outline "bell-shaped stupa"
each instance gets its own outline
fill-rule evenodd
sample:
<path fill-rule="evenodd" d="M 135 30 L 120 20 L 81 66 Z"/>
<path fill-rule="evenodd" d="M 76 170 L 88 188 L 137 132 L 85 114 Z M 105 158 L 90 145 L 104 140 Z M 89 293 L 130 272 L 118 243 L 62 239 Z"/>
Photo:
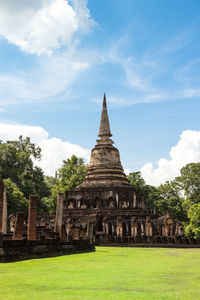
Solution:
<path fill-rule="evenodd" d="M 89 164 L 87 173 L 83 183 L 78 187 L 88 187 L 105 185 L 108 186 L 125 186 L 129 185 L 121 163 L 118 149 L 113 146 L 114 142 L 110 138 L 112 135 L 110 131 L 110 128 L 105 94 L 104 94 L 102 111 L 101 115 L 100 128 L 98 136 L 100 139 L 97 140 L 97 145 L 92 149 L 91 154 L 90 162 Z"/>

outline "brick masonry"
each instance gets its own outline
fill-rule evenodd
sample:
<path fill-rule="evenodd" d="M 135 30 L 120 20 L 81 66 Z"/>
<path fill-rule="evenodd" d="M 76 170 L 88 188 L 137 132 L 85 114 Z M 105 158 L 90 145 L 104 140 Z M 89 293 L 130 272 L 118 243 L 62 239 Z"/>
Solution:
<path fill-rule="evenodd" d="M 27 236 L 28 240 L 36 240 L 36 229 L 37 211 L 37 196 L 33 195 L 30 195 L 29 198 L 29 204 L 28 221 L 28 232 Z"/>

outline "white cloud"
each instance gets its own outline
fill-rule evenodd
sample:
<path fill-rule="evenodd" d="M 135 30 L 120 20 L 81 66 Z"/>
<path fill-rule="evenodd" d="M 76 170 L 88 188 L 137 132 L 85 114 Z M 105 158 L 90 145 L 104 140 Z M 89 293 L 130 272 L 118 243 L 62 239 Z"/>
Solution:
<path fill-rule="evenodd" d="M 129 175 L 129 173 L 131 173 L 130 169 L 124 169 L 124 173 L 127 175 Z"/>
<path fill-rule="evenodd" d="M 85 149 L 78 145 L 72 144 L 70 142 L 66 141 L 62 141 L 62 140 L 55 137 L 52 138 L 46 139 L 45 139 L 40 142 L 39 145 L 41 147 L 43 155 L 42 161 L 36 164 L 41 167 L 45 172 L 47 174 L 53 175 L 55 174 L 55 170 L 61 167 L 63 159 L 70 158 L 73 154 L 83 158 L 88 162 L 89 154 L 90 153 L 88 149 Z"/>
<path fill-rule="evenodd" d="M 19 136 L 22 135 L 25 137 L 29 136 L 33 142 L 38 144 L 39 143 L 43 140 L 49 139 L 48 138 L 48 132 L 43 129 L 42 127 L 36 126 L 26 126 L 22 125 L 10 124 L 0 123 L 0 139 L 4 141 L 9 140 L 14 140 L 18 139 Z"/>
<path fill-rule="evenodd" d="M 82 75 L 81 73 L 89 68 L 98 61 L 99 54 L 93 49 L 81 48 L 81 34 L 87 32 L 95 22 L 90 17 L 86 0 L 36 0 L 32 1 L 22 0 L 15 1 L 11 0 L 4 1 L 0 0 L 0 36 L 5 37 L 9 42 L 18 46 L 25 52 L 44 55 L 34 56 L 34 63 L 26 68 L 18 68 L 14 73 L 9 71 L 9 67 L 7 72 L 0 71 L 0 106 L 4 107 L 12 104 L 21 103 L 50 101 L 54 100 L 59 101 L 63 94 L 68 95 L 75 81 Z"/>
<path fill-rule="evenodd" d="M 152 163 L 148 163 L 143 166 L 141 170 L 142 175 L 145 180 L 147 184 L 156 185 L 163 183 L 167 180 L 172 180 L 180 174 L 180 169 L 187 164 L 193 162 L 200 162 L 200 131 L 186 130 L 181 133 L 179 141 L 176 146 L 172 147 L 169 154 L 171 159 L 161 158 L 158 162 L 158 167 L 155 169 Z"/>
<path fill-rule="evenodd" d="M 46 175 L 54 175 L 56 170 L 61 166 L 64 159 L 70 158 L 73 154 L 78 156 L 84 158 L 87 163 L 91 151 L 80 146 L 60 139 L 55 137 L 50 138 L 47 131 L 41 127 L 37 126 L 26 126 L 22 125 L 8 124 L 0 123 L 0 140 L 6 141 L 7 140 L 14 140 L 18 139 L 19 135 L 23 135 L 24 137 L 29 136 L 32 142 L 36 143 L 37 145 L 41 147 L 42 151 L 42 157 L 41 161 L 35 163 L 40 167 L 41 167 Z"/>
<path fill-rule="evenodd" d="M 80 51 L 75 44 L 66 52 L 48 56 L 42 57 L 37 60 L 37 64 L 34 69 L 22 72 L 21 71 L 14 75 L 0 75 L 0 106 L 6 106 L 17 103 L 40 102 L 53 100 L 58 101 L 60 100 L 60 94 L 64 92 L 67 96 L 75 81 L 82 76 L 82 73 L 86 71 L 95 64 L 98 63 L 99 54 L 96 52 L 90 49 Z"/>
<path fill-rule="evenodd" d="M 0 35 L 6 38 L 9 42 L 19 46 L 22 50 L 34 54 L 50 53 L 63 45 L 67 46 L 71 44 L 76 33 L 87 32 L 93 23 L 88 9 L 86 0 L 75 0 L 71 1 L 67 0 L 36 0 L 32 1 L 22 0 L 15 1 L 11 0 L 0 0 Z"/>

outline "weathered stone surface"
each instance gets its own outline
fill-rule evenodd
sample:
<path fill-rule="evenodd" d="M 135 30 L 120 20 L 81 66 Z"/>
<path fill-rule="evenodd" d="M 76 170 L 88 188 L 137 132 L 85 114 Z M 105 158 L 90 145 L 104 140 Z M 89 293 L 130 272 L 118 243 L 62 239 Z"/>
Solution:
<path fill-rule="evenodd" d="M 29 204 L 28 221 L 28 235 L 27 233 L 28 240 L 36 240 L 36 229 L 37 211 L 37 197 L 34 195 L 30 195 L 29 198 Z"/>
<path fill-rule="evenodd" d="M 14 232 L 13 239 L 17 240 L 18 239 L 22 239 L 23 237 L 24 221 L 24 217 L 25 217 L 23 212 L 17 212 L 16 218 L 16 222 Z"/>
<path fill-rule="evenodd" d="M 6 232 L 7 234 L 7 206 L 6 189 L 3 181 L 0 181 L 0 232 L 5 234 Z"/>
<path fill-rule="evenodd" d="M 56 212 L 55 225 L 55 229 L 54 227 L 55 232 L 59 233 L 60 237 L 62 236 L 62 225 L 63 211 L 63 207 L 64 195 L 63 193 L 59 193 L 57 197 L 57 205 Z"/>
<path fill-rule="evenodd" d="M 95 250 L 94 245 L 89 242 L 89 240 L 80 241 L 76 241 L 69 243 L 65 241 L 65 242 L 59 240 L 51 239 L 46 239 L 34 241 L 34 240 L 30 241 L 26 240 L 4 240 L 4 244 L 1 246 L 1 235 L 0 238 L 0 262 L 7 262 L 23 260 L 37 258 L 46 257 L 50 257 L 62 255 L 79 253 L 86 252 L 90 252 Z"/>

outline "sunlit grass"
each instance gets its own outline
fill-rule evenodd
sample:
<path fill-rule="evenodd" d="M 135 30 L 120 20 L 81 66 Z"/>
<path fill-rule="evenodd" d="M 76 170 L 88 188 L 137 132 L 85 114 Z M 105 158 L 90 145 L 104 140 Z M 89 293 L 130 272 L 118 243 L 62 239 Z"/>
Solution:
<path fill-rule="evenodd" d="M 148 248 L 139 248 L 97 247 L 97 251 L 93 253 L 71 255 L 54 258 L 40 259 L 31 260 L 6 264 L 0 264 L 0 300 L 15 299 L 103 299 L 143 299 L 147 300 L 152 299 L 181 299 L 200 299 L 200 249 L 170 249 Z"/>

